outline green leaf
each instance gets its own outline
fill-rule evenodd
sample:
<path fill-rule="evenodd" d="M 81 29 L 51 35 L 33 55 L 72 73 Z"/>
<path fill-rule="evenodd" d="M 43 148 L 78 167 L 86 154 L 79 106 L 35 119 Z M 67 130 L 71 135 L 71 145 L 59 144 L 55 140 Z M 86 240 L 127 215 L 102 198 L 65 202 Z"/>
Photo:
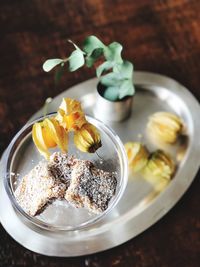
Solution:
<path fill-rule="evenodd" d="M 119 88 L 117 87 L 110 87 L 106 88 L 106 89 L 104 93 L 104 98 L 105 98 L 111 101 L 116 101 L 118 99 L 119 95 Z"/>
<path fill-rule="evenodd" d="M 123 48 L 121 44 L 117 42 L 114 42 L 109 45 L 109 46 L 105 48 L 104 53 L 105 57 L 107 61 L 112 61 L 116 63 L 114 64 L 118 64 L 123 62 L 122 57 L 121 59 L 121 54 L 122 48 Z"/>
<path fill-rule="evenodd" d="M 95 49 L 94 49 L 92 53 L 87 57 L 86 58 L 86 64 L 88 67 L 92 67 L 95 62 L 103 53 L 103 48 L 97 48 Z"/>
<path fill-rule="evenodd" d="M 98 66 L 96 70 L 96 74 L 98 78 L 102 75 L 103 72 L 108 70 L 112 68 L 113 67 L 113 63 L 111 61 L 107 61 Z"/>
<path fill-rule="evenodd" d="M 92 53 L 94 49 L 99 48 L 103 48 L 104 50 L 105 46 L 97 37 L 92 35 L 92 36 L 87 37 L 84 41 L 83 46 L 83 51 L 87 53 L 87 54 L 91 54 Z"/>
<path fill-rule="evenodd" d="M 132 80 L 126 79 L 123 81 L 122 81 L 120 86 L 119 93 L 119 99 L 121 99 L 125 97 L 126 96 L 132 96 L 134 93 L 135 92 L 134 87 Z"/>
<path fill-rule="evenodd" d="M 120 80 L 119 74 L 118 73 L 114 73 L 112 72 L 110 73 L 109 73 L 101 77 L 100 82 L 101 80 L 101 83 L 107 87 L 112 86 L 116 86 L 120 85 L 121 81 Z"/>
<path fill-rule="evenodd" d="M 68 39 L 68 42 L 72 44 L 76 49 L 76 50 L 80 50 L 83 54 L 84 53 L 72 40 Z"/>
<path fill-rule="evenodd" d="M 122 78 L 127 79 L 131 79 L 132 81 L 133 73 L 133 64 L 131 62 L 127 61 L 123 61 L 123 63 L 122 64 L 118 64 L 113 67 L 113 72 L 120 73 Z"/>
<path fill-rule="evenodd" d="M 54 68 L 56 66 L 65 61 L 62 59 L 56 58 L 54 59 L 49 59 L 45 61 L 43 65 L 43 70 L 47 72 L 48 72 Z"/>
<path fill-rule="evenodd" d="M 83 53 L 81 50 L 77 50 L 73 51 L 68 59 L 69 61 L 69 70 L 72 72 L 76 70 L 82 66 L 84 65 L 85 61 Z"/>

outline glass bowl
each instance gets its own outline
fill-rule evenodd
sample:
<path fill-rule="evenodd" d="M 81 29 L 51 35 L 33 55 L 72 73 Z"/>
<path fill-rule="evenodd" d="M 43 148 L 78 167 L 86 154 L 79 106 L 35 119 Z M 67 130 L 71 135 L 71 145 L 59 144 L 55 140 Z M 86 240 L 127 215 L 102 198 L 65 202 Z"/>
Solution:
<path fill-rule="evenodd" d="M 97 154 L 84 153 L 80 151 L 74 146 L 72 136 L 70 138 L 68 155 L 74 155 L 78 158 L 92 161 L 96 167 L 111 172 L 116 172 L 117 184 L 116 192 L 109 204 L 107 209 L 102 214 L 94 214 L 83 208 L 78 209 L 68 204 L 66 200 L 56 200 L 51 204 L 40 214 L 34 217 L 30 216 L 20 207 L 15 198 L 14 192 L 19 181 L 25 175 L 43 158 L 37 150 L 32 140 L 31 132 L 33 124 L 44 119 L 44 117 L 41 117 L 32 122 L 25 125 L 15 136 L 6 150 L 3 164 L 4 184 L 6 191 L 13 206 L 16 212 L 24 222 L 44 229 L 53 231 L 58 230 L 73 231 L 88 227 L 93 225 L 112 211 L 119 201 L 122 196 L 127 184 L 128 176 L 128 170 L 127 159 L 123 144 L 120 139 L 110 128 L 100 121 L 91 117 L 87 116 L 88 121 L 97 127 L 101 135 L 102 147 L 98 149 Z M 54 113 L 46 116 L 46 117 L 54 116 Z M 60 151 L 55 149 L 50 152 L 58 151 Z"/>

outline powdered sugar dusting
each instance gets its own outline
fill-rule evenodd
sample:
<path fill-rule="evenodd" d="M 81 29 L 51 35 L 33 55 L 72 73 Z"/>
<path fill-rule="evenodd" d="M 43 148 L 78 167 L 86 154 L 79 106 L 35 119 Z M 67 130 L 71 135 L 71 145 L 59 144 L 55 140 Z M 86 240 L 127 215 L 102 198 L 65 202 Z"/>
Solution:
<path fill-rule="evenodd" d="M 48 169 L 48 163 L 42 161 L 32 169 L 27 175 L 23 177 L 20 183 L 15 192 L 15 196 L 19 204 L 29 215 L 34 216 L 40 212 L 41 212 L 44 207 L 55 198 L 63 198 L 67 187 L 67 185 L 59 180 L 52 176 Z"/>
<path fill-rule="evenodd" d="M 117 182 L 116 178 L 113 174 L 109 172 L 105 172 L 102 170 L 95 168 L 91 162 L 87 161 L 83 161 L 79 160 L 76 164 L 72 172 L 71 182 L 70 186 L 67 191 L 65 197 L 68 201 L 77 207 L 85 207 L 91 211 L 97 213 L 102 212 L 107 209 L 109 202 L 115 193 Z"/>
<path fill-rule="evenodd" d="M 22 178 L 15 192 L 16 199 L 20 205 L 29 215 L 34 216 L 42 212 L 46 206 L 48 204 L 57 199 L 66 199 L 62 204 L 68 205 L 68 203 L 76 207 L 82 207 L 94 213 L 100 213 L 107 209 L 108 205 L 116 190 L 117 182 L 115 173 L 111 172 L 106 172 L 96 168 L 91 161 L 77 159 L 72 156 L 58 152 L 55 152 L 51 157 L 49 162 L 41 161 L 26 175 Z"/>

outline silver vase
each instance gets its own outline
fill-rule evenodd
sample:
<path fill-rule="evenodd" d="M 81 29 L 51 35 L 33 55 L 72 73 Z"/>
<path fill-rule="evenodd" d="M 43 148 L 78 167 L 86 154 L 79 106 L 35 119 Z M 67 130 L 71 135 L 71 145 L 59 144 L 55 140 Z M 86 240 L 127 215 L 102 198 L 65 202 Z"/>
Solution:
<path fill-rule="evenodd" d="M 96 95 L 96 101 L 93 112 L 94 112 L 94 116 L 102 121 L 110 121 L 117 122 L 122 121 L 126 119 L 130 116 L 132 108 L 133 98 L 133 96 L 128 96 L 121 100 L 117 101 L 111 101 L 104 98 L 101 94 L 101 85 L 100 87 L 98 83 Z"/>

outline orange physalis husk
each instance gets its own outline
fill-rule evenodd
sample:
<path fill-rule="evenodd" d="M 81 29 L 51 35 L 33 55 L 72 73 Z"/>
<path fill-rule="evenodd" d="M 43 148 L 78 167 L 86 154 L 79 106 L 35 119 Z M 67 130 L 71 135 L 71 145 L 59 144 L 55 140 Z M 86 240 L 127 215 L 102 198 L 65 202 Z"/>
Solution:
<path fill-rule="evenodd" d="M 47 159 L 49 159 L 50 155 L 49 150 L 47 149 L 55 147 L 58 145 L 63 152 L 67 152 L 68 142 L 68 136 L 67 132 L 63 129 L 55 119 L 56 118 L 48 118 L 44 120 L 44 121 L 36 123 L 33 126 L 32 133 L 32 137 L 35 144 L 39 152 Z"/>
<path fill-rule="evenodd" d="M 77 148 L 83 152 L 86 152 L 93 153 L 102 145 L 101 142 L 101 138 L 99 132 L 95 126 L 89 123 L 85 123 L 81 128 L 81 129 L 75 132 L 74 135 L 74 142 Z"/>
<path fill-rule="evenodd" d="M 39 152 L 47 159 L 49 158 L 50 154 L 48 150 L 48 146 L 46 142 L 44 140 L 44 127 L 42 122 L 38 122 L 33 125 L 32 131 L 32 135 L 33 141 Z"/>
<path fill-rule="evenodd" d="M 140 172 L 146 165 L 148 161 L 149 153 L 146 147 L 140 143 L 138 142 L 127 142 L 125 145 L 125 149 L 127 154 L 129 167 L 131 171 L 135 172 Z"/>
<path fill-rule="evenodd" d="M 55 145 L 57 145 L 55 141 L 50 134 L 47 128 L 43 125 L 43 130 L 42 128 L 43 134 L 43 138 L 45 143 L 48 148 L 53 148 L 57 146 Z"/>
<path fill-rule="evenodd" d="M 44 125 L 48 132 L 51 137 L 62 151 L 65 152 L 67 151 L 68 147 L 68 134 L 63 127 L 59 125 L 58 121 L 54 118 L 46 118 L 44 121 Z"/>
<path fill-rule="evenodd" d="M 72 131 L 76 131 L 80 129 L 87 121 L 86 120 L 85 115 L 81 107 L 81 106 L 80 102 L 69 98 L 63 98 L 62 102 L 58 110 L 58 112 L 56 118 L 60 125 L 67 130 Z"/>
<path fill-rule="evenodd" d="M 63 98 L 63 102 L 62 100 L 61 106 L 64 105 L 67 105 L 67 114 L 70 114 L 77 111 L 83 112 L 81 105 L 82 104 L 78 101 L 70 98 L 65 98 L 64 100 Z M 65 104 L 64 103 L 65 101 Z"/>

